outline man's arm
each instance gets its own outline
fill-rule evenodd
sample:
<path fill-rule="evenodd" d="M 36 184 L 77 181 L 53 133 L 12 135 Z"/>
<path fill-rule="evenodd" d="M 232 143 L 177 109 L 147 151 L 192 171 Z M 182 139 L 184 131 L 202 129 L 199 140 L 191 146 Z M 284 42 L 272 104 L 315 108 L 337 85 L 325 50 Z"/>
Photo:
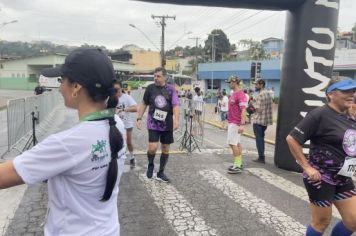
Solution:
<path fill-rule="evenodd" d="M 0 189 L 3 189 L 11 187 L 22 184 L 24 183 L 22 179 L 18 174 L 15 169 L 12 161 L 7 161 L 1 164 L 0 165 Z"/>
<path fill-rule="evenodd" d="M 179 125 L 180 111 L 180 107 L 178 106 L 174 106 L 173 109 L 174 120 L 173 125 L 174 130 L 177 129 L 178 129 Z"/>

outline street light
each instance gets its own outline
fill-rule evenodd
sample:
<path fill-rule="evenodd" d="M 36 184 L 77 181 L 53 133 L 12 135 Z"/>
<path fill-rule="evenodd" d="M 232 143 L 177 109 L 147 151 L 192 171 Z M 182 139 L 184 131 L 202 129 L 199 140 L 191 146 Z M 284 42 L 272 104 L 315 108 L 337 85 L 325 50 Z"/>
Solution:
<path fill-rule="evenodd" d="M 136 29 L 141 33 L 142 33 L 147 40 L 159 51 L 161 50 L 153 43 L 153 42 L 142 30 L 133 24 L 129 24 L 129 26 Z"/>
<path fill-rule="evenodd" d="M 17 20 L 11 20 L 13 21 L 5 22 L 1 23 L 0 25 L 0 29 L 9 24 L 16 23 L 19 21 Z"/>
<path fill-rule="evenodd" d="M 216 62 L 215 61 L 215 51 L 214 38 L 215 36 L 219 36 L 219 34 L 215 34 L 211 33 L 213 34 L 208 34 L 212 36 L 212 63 Z M 214 79 L 213 70 L 211 70 L 211 102 L 212 104 L 213 96 L 213 85 Z"/>

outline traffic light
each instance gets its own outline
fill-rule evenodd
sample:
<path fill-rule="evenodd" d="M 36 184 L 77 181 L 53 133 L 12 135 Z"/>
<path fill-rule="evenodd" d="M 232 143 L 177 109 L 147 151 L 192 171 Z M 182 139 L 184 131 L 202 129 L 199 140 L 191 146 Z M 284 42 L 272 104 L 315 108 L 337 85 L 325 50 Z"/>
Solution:
<path fill-rule="evenodd" d="M 261 64 L 259 61 L 256 65 L 256 72 L 255 70 L 256 74 L 255 78 L 258 79 L 256 78 L 261 78 Z"/>
<path fill-rule="evenodd" d="M 253 81 L 255 79 L 256 69 L 256 64 L 257 63 L 253 62 L 251 64 L 251 70 L 250 77 Z"/>

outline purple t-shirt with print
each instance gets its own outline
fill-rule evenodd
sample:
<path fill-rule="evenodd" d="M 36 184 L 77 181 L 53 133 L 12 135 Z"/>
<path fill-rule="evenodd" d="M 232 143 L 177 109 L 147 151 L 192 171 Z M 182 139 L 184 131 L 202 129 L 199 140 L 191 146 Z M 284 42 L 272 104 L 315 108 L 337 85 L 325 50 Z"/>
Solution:
<path fill-rule="evenodd" d="M 144 104 L 148 105 L 149 107 L 147 119 L 147 127 L 149 130 L 166 131 L 173 131 L 173 108 L 180 105 L 177 93 L 173 85 L 167 84 L 163 86 L 158 86 L 155 84 L 150 84 L 146 89 L 144 94 L 143 99 Z"/>

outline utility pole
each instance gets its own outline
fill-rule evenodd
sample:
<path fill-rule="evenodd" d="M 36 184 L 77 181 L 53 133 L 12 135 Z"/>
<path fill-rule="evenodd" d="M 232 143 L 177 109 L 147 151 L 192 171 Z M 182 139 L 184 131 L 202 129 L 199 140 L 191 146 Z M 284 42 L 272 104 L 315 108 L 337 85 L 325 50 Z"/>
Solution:
<path fill-rule="evenodd" d="M 162 29 L 161 42 L 161 67 L 165 67 L 166 62 L 165 57 L 164 45 L 165 41 L 165 33 L 166 19 L 170 19 L 170 18 L 175 20 L 176 17 L 174 16 L 167 16 L 169 15 L 163 16 L 159 16 L 151 15 L 152 19 L 159 18 L 161 19 L 160 24 Z"/>
<path fill-rule="evenodd" d="M 219 34 L 212 34 L 214 33 L 210 34 L 212 37 L 212 63 L 215 63 L 215 47 L 214 40 L 215 36 L 219 36 Z M 214 78 L 213 71 L 211 71 L 211 104 L 213 100 L 213 86 Z"/>
<path fill-rule="evenodd" d="M 193 37 L 188 39 L 194 39 L 196 42 L 195 57 L 195 67 L 196 79 L 198 79 L 198 62 L 197 58 L 198 40 L 201 38 L 197 37 Z"/>

